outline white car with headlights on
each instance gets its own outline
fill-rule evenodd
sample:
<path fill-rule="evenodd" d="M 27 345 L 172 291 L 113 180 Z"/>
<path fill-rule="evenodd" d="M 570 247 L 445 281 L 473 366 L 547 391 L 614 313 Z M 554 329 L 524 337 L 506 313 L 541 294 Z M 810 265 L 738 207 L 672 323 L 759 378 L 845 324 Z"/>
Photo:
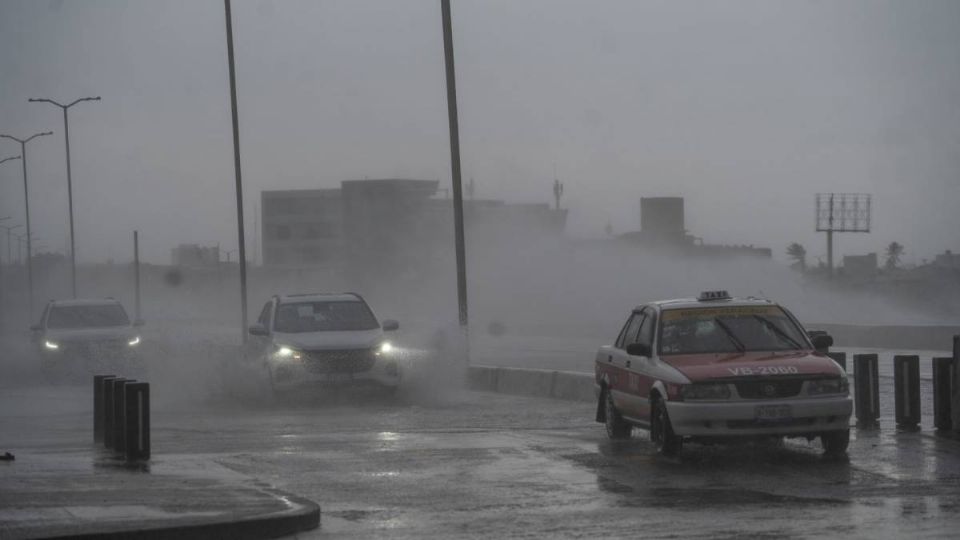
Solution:
<path fill-rule="evenodd" d="M 131 321 L 120 302 L 111 298 L 94 299 L 54 300 L 45 306 L 39 322 L 31 327 L 32 338 L 41 360 L 41 369 L 49 380 L 78 379 L 83 375 L 108 373 L 130 377 L 143 376 L 143 367 L 140 355 L 141 337 L 139 328 L 144 323 L 140 320 Z"/>
<path fill-rule="evenodd" d="M 386 336 L 386 332 L 395 331 L 400 327 L 395 320 L 384 320 L 381 324 L 363 298 L 355 293 L 274 296 L 264 305 L 256 323 L 248 328 L 254 338 L 251 343 L 267 369 L 271 387 L 275 392 L 297 387 L 352 387 L 363 386 L 392 390 L 399 386 L 401 375 L 399 352 Z"/>

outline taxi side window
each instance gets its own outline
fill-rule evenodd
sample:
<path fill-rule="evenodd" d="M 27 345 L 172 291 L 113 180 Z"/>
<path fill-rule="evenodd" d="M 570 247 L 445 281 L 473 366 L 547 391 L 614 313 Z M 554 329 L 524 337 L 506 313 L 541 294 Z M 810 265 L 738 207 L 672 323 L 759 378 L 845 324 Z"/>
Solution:
<path fill-rule="evenodd" d="M 654 335 L 654 331 L 656 324 L 656 316 L 651 312 L 646 310 L 644 319 L 639 331 L 637 342 L 647 345 L 652 347 Z"/>
<path fill-rule="evenodd" d="M 271 314 L 272 302 L 267 302 L 264 306 L 258 318 L 258 323 L 268 330 L 270 330 Z"/>
<path fill-rule="evenodd" d="M 634 313 L 625 330 L 620 348 L 624 348 L 629 345 L 636 342 L 639 330 L 643 321 L 647 317 L 642 313 Z"/>

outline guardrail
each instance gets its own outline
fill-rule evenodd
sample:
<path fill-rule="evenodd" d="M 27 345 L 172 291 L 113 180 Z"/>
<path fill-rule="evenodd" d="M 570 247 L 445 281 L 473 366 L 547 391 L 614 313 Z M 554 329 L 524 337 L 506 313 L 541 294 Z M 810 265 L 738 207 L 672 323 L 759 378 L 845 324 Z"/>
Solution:
<path fill-rule="evenodd" d="M 126 461 L 144 461 L 150 459 L 150 395 L 149 384 L 111 375 L 95 375 L 94 380 L 94 410 L 93 431 L 95 443 L 102 443 L 105 447 L 125 457 Z"/>

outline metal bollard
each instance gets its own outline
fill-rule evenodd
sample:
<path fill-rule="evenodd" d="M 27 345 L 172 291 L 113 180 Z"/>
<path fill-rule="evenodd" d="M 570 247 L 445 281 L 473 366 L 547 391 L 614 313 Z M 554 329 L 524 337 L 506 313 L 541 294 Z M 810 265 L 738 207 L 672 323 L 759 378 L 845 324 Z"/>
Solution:
<path fill-rule="evenodd" d="M 953 349 L 952 364 L 953 368 L 951 376 L 951 411 L 952 427 L 955 432 L 960 432 L 960 335 L 953 335 Z"/>
<path fill-rule="evenodd" d="M 863 428 L 877 427 L 879 423 L 880 410 L 879 403 L 879 389 L 878 354 L 857 354 L 853 355 L 854 367 L 855 401 L 855 411 L 858 427 Z"/>
<path fill-rule="evenodd" d="M 125 451 L 125 441 L 124 437 L 125 421 L 125 410 L 124 403 L 125 391 L 124 389 L 126 384 L 134 381 L 120 378 L 112 380 L 113 388 L 113 421 L 112 426 L 113 430 L 112 437 L 112 447 L 114 451 L 121 453 Z"/>
<path fill-rule="evenodd" d="M 116 377 L 112 375 L 98 375 L 94 377 L 94 405 L 93 422 L 94 442 L 104 442 L 104 432 L 105 410 L 104 403 L 105 381 Z"/>
<path fill-rule="evenodd" d="M 142 382 L 128 382 L 124 389 L 125 396 L 124 400 L 125 406 L 125 441 L 124 446 L 127 461 L 146 460 L 150 459 L 150 421 L 149 384 Z"/>
<path fill-rule="evenodd" d="M 110 449 L 114 448 L 114 439 L 115 409 L 114 403 L 115 401 L 115 382 L 123 378 L 116 377 L 104 381 L 104 408 L 103 441 L 105 448 Z"/>
<path fill-rule="evenodd" d="M 895 355 L 894 360 L 895 410 L 895 417 L 897 426 L 910 429 L 916 428 L 921 421 L 920 397 L 919 356 L 913 355 Z"/>
<path fill-rule="evenodd" d="M 847 371 L 847 367 L 846 352 L 828 352 L 827 355 L 841 366 L 844 371 Z"/>
<path fill-rule="evenodd" d="M 933 393 L 934 427 L 938 430 L 947 430 L 952 429 L 951 410 L 951 383 L 953 376 L 953 357 L 935 357 L 932 359 L 933 367 Z"/>

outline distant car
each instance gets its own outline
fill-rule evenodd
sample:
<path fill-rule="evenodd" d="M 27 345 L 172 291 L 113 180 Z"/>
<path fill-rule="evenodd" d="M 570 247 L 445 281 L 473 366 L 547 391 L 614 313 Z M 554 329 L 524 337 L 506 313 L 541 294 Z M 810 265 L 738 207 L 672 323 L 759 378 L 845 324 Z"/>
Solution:
<path fill-rule="evenodd" d="M 849 424 L 852 408 L 845 371 L 822 351 L 832 344 L 832 337 L 818 332 L 811 338 L 790 312 L 769 300 L 752 298 L 733 299 L 724 291 L 707 291 L 695 299 L 659 301 L 636 307 L 630 314 L 614 345 L 600 347 L 595 360 L 595 390 L 598 397 L 596 421 L 605 423 L 609 438 L 628 438 L 634 426 L 648 430 L 659 454 L 676 455 L 686 440 L 719 441 L 758 437 L 819 437 L 826 454 L 845 453 L 849 442 Z"/>
<path fill-rule="evenodd" d="M 140 373 L 143 368 L 139 352 L 141 341 L 140 328 L 144 322 L 137 320 L 131 321 L 121 303 L 113 298 L 100 299 L 51 300 L 44 308 L 39 323 L 31 327 L 32 338 L 41 359 L 41 368 L 49 379 L 77 378 L 81 375 L 109 371 L 115 375 L 133 376 Z"/>
<path fill-rule="evenodd" d="M 399 324 L 393 320 L 384 320 L 382 325 L 362 297 L 354 293 L 275 296 L 263 306 L 257 323 L 249 328 L 249 333 L 254 336 L 253 345 L 267 369 L 271 387 L 275 392 L 297 387 L 327 387 L 364 386 L 390 390 L 398 388 L 401 377 L 401 368 L 395 347 L 387 338 L 385 333 L 399 329 Z"/>

